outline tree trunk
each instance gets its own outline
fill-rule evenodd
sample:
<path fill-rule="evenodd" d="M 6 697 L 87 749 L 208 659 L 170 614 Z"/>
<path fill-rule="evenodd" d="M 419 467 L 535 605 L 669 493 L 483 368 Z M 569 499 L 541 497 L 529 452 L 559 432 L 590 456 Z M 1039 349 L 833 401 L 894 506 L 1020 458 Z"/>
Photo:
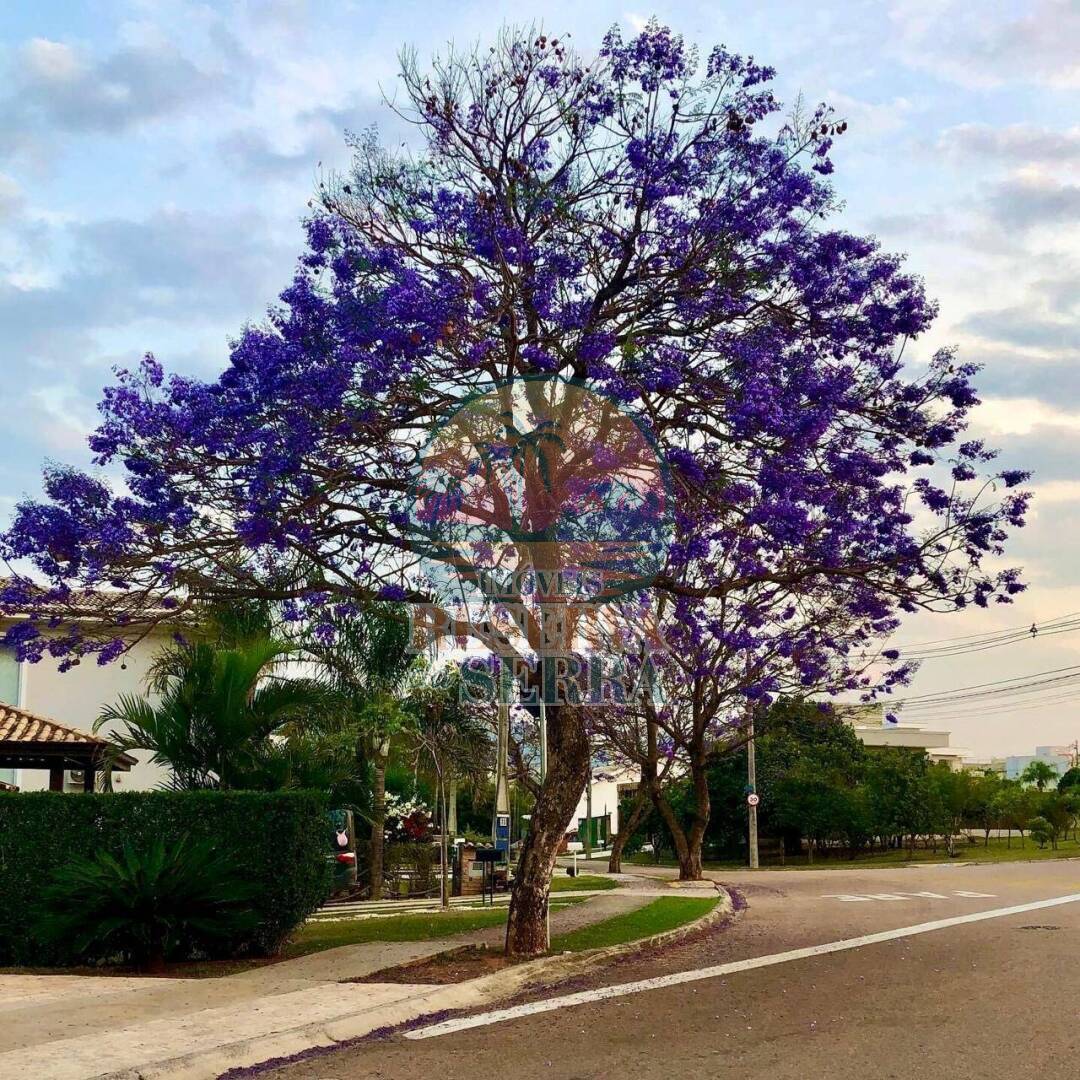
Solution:
<path fill-rule="evenodd" d="M 629 814 L 625 819 L 620 818 L 620 827 L 612 842 L 612 848 L 609 858 L 608 873 L 621 873 L 621 860 L 624 847 L 629 838 L 634 834 L 645 814 L 648 804 L 648 799 L 644 786 L 640 783 Z"/>
<path fill-rule="evenodd" d="M 700 880 L 701 874 L 700 848 L 698 849 L 696 861 L 687 835 L 665 795 L 658 780 L 653 776 L 650 785 L 650 797 L 656 810 L 667 829 L 679 864 L 679 880 Z"/>
<path fill-rule="evenodd" d="M 548 770 L 535 805 L 517 868 L 507 923 L 506 952 L 508 956 L 537 956 L 546 952 L 549 946 L 547 914 L 551 879 L 558 851 L 586 783 L 590 762 L 590 746 L 581 710 L 575 706 L 555 705 L 546 708 L 548 736 Z"/>
<path fill-rule="evenodd" d="M 689 858 L 685 867 L 680 862 L 680 880 L 702 881 L 702 852 L 704 839 L 710 817 L 711 807 L 705 763 L 705 752 L 703 743 L 693 747 L 693 758 L 691 764 L 692 783 L 694 794 L 694 810 L 690 828 L 687 835 L 687 842 Z"/>
<path fill-rule="evenodd" d="M 384 867 L 384 845 L 386 810 L 385 801 L 385 787 L 388 747 L 386 741 L 375 746 L 373 758 L 372 822 L 370 844 L 370 862 L 369 875 L 370 897 L 373 901 L 382 899 Z"/>

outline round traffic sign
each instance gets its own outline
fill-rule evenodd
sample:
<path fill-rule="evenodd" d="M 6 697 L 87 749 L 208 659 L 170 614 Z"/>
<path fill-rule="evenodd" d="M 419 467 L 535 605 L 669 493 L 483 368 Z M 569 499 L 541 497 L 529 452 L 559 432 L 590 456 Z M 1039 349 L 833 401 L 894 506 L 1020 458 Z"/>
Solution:
<path fill-rule="evenodd" d="M 758 805 L 760 801 L 760 797 L 756 793 L 752 793 L 747 796 L 747 802 L 749 806 L 754 807 Z"/>

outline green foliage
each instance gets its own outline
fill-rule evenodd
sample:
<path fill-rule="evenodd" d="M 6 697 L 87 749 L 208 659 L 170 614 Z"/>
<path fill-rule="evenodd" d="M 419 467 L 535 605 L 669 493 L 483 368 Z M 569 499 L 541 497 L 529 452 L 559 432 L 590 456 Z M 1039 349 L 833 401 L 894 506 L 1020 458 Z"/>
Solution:
<path fill-rule="evenodd" d="M 1021 783 L 1034 785 L 1038 791 L 1042 792 L 1048 786 L 1058 781 L 1058 773 L 1048 762 L 1040 760 L 1034 760 L 1024 769 L 1020 777 Z"/>
<path fill-rule="evenodd" d="M 1080 767 L 1073 766 L 1064 773 L 1058 783 L 1058 790 L 1063 793 L 1073 789 L 1080 789 Z"/>
<path fill-rule="evenodd" d="M 1021 846 L 1030 820 L 1038 814 L 1051 828 L 1046 841 L 1054 844 L 1074 826 L 1080 813 L 1080 768 L 1063 777 L 1058 790 L 1046 790 L 1057 774 L 1046 762 L 1033 762 L 1020 781 L 1010 781 L 995 773 L 980 775 L 950 769 L 946 763 L 932 764 L 923 751 L 898 748 L 865 748 L 851 726 L 814 702 L 789 699 L 779 701 L 757 720 L 757 790 L 760 796 L 759 826 L 762 837 L 779 838 L 788 854 L 817 849 L 842 848 L 851 857 L 874 843 L 887 850 L 903 845 L 913 852 L 917 842 L 936 849 L 942 839 L 951 852 L 955 837 L 967 829 L 981 829 L 985 846 L 993 829 L 1019 830 Z M 708 774 L 712 813 L 705 844 L 711 858 L 744 858 L 746 839 L 746 751 L 742 749 L 713 757 Z M 643 840 L 663 835 L 659 819 L 650 811 L 626 846 L 627 855 L 639 850 Z M 669 802 L 684 821 L 690 813 L 689 783 L 678 781 L 670 788 Z M 620 812 L 629 813 L 628 800 Z"/>
<path fill-rule="evenodd" d="M 1036 816 L 1029 821 L 1028 826 L 1031 837 L 1037 842 L 1041 849 L 1054 838 L 1054 829 L 1050 822 L 1045 818 L 1041 816 Z"/>
<path fill-rule="evenodd" d="M 46 943 L 64 948 L 80 960 L 131 962 L 156 971 L 168 960 L 189 959 L 196 955 L 214 956 L 231 941 L 255 928 L 258 918 L 252 904 L 258 887 L 239 876 L 233 854 L 205 841 L 192 842 L 186 837 L 169 846 L 160 836 L 143 849 L 126 842 L 118 856 L 102 851 L 89 857 L 77 858 L 54 869 L 33 917 L 34 931 Z"/>
<path fill-rule="evenodd" d="M 44 940 L 28 926 L 28 918 L 52 873 L 63 874 L 75 861 L 101 853 L 120 859 L 126 844 L 139 853 L 149 851 L 159 840 L 168 851 L 183 843 L 206 844 L 227 855 L 239 879 L 256 887 L 254 906 L 258 921 L 252 928 L 231 934 L 219 951 L 273 955 L 304 918 L 324 902 L 330 890 L 330 864 L 327 858 L 327 796 L 312 792 L 129 792 L 116 794 L 0 793 L 0 964 L 63 965 L 78 962 L 79 956 L 68 941 Z"/>
<path fill-rule="evenodd" d="M 338 746 L 299 736 L 298 730 L 330 706 L 331 697 L 325 685 L 311 679 L 282 677 L 276 669 L 296 651 L 271 637 L 253 637 L 228 647 L 206 641 L 169 648 L 156 658 L 149 684 L 155 698 L 124 695 L 101 712 L 94 729 L 109 728 L 111 741 L 119 751 L 150 750 L 153 761 L 171 769 L 174 787 L 186 790 L 207 788 L 271 790 L 303 786 L 317 778 L 323 788 L 346 778 L 354 768 L 351 757 L 342 754 Z M 286 735 L 297 739 L 295 745 L 285 746 L 271 737 Z"/>

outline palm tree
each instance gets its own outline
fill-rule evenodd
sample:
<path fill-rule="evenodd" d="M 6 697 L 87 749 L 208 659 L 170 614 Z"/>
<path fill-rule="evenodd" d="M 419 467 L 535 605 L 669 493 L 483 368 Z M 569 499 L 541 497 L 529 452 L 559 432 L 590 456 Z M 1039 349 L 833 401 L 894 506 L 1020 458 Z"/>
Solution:
<path fill-rule="evenodd" d="M 371 899 L 380 899 L 383 889 L 386 779 L 392 739 L 408 725 L 411 720 L 401 701 L 418 669 L 418 660 L 411 648 L 411 632 L 407 613 L 403 605 L 372 603 L 354 615 L 334 620 L 331 635 L 310 634 L 305 641 L 305 651 L 319 663 L 339 702 L 330 726 L 352 734 L 358 748 L 372 764 L 371 825 L 369 880 Z"/>
<path fill-rule="evenodd" d="M 151 760 L 172 770 L 173 786 L 183 789 L 300 786 L 292 776 L 267 767 L 285 753 L 272 738 L 287 734 L 330 706 L 327 685 L 309 678 L 287 678 L 278 673 L 281 664 L 296 653 L 295 647 L 258 633 L 225 648 L 208 640 L 174 646 L 158 656 L 149 675 L 148 688 L 153 696 L 122 695 L 115 704 L 103 708 L 93 728 L 111 727 L 111 740 L 117 751 L 150 750 Z"/>
<path fill-rule="evenodd" d="M 1042 792 L 1048 784 L 1055 783 L 1058 779 L 1058 771 L 1046 761 L 1037 759 L 1030 762 L 1023 771 L 1020 778 L 1023 783 L 1034 784 L 1038 791 Z"/>

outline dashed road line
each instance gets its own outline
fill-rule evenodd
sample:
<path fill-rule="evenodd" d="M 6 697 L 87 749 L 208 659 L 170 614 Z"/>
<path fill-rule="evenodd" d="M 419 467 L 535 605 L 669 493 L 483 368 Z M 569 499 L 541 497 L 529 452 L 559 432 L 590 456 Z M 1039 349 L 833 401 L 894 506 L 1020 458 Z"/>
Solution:
<path fill-rule="evenodd" d="M 954 890 L 949 894 L 940 893 L 928 891 L 857 894 L 823 894 L 821 898 L 831 898 L 843 902 L 900 901 L 919 898 L 946 900 L 956 898 L 996 898 L 996 894 L 992 894 L 967 890 Z"/>

